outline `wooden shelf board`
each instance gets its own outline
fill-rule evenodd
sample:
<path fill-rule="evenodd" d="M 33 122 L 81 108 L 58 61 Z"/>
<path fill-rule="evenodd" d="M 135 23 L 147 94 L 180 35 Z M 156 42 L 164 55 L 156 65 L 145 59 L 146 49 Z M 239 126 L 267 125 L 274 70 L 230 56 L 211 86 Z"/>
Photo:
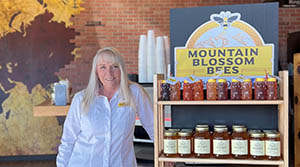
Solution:
<path fill-rule="evenodd" d="M 68 112 L 70 106 L 69 105 L 63 106 L 57 106 L 53 105 L 50 101 L 46 101 L 38 105 L 33 107 L 33 114 L 35 117 L 39 117 L 54 116 L 66 116 Z"/>
<path fill-rule="evenodd" d="M 225 100 L 207 101 L 208 100 L 200 101 L 186 101 L 180 100 L 182 101 L 158 101 L 158 104 L 163 105 L 275 105 L 282 104 L 285 102 L 282 100 L 236 100 L 238 101 L 230 100 Z"/>
<path fill-rule="evenodd" d="M 247 159 L 243 160 L 235 159 L 223 159 L 207 158 L 209 159 L 190 157 L 192 158 L 177 158 L 179 157 L 174 158 L 170 158 L 166 157 L 162 154 L 159 158 L 158 160 L 160 161 L 177 162 L 187 162 L 191 163 L 208 164 L 239 164 L 263 165 L 283 165 L 283 160 L 257 160 Z"/>

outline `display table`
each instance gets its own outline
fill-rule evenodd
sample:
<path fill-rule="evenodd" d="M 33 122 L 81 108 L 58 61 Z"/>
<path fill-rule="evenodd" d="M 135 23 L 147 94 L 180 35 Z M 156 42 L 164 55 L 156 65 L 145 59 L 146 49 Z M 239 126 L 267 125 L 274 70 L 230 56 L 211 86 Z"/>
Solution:
<path fill-rule="evenodd" d="M 51 101 L 46 101 L 38 105 L 33 107 L 33 115 L 36 117 L 40 117 L 57 116 L 66 116 L 69 110 L 70 105 L 62 106 L 57 106 L 52 104 Z"/>

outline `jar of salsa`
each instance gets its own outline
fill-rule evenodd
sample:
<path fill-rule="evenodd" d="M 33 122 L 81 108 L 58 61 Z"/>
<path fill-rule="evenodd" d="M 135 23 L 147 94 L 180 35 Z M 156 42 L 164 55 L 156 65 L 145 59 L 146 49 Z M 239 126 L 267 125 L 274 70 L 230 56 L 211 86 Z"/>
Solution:
<path fill-rule="evenodd" d="M 162 82 L 160 86 L 160 100 L 166 101 L 170 100 L 170 87 L 169 83 L 166 83 L 166 80 L 162 80 Z"/>
<path fill-rule="evenodd" d="M 277 82 L 276 78 L 268 78 L 266 82 L 266 89 L 267 87 L 266 96 L 267 100 L 277 100 L 278 98 L 278 92 L 277 94 L 278 90 Z"/>
<path fill-rule="evenodd" d="M 177 132 L 173 131 L 170 131 L 168 130 L 164 132 L 164 138 L 163 142 L 164 146 L 164 150 L 163 151 L 165 156 L 168 157 L 176 157 L 178 156 L 177 151 L 177 138 L 178 140 Z"/>
<path fill-rule="evenodd" d="M 249 157 L 248 148 L 248 139 L 247 128 L 245 127 L 239 126 L 241 127 L 237 127 L 233 128 L 233 132 L 231 136 L 231 153 L 233 158 L 240 159 L 246 159 Z"/>
<path fill-rule="evenodd" d="M 230 158 L 230 137 L 228 133 L 228 129 L 227 127 L 223 127 L 219 126 L 221 127 L 214 127 L 214 133 L 212 138 L 213 142 L 212 141 L 213 149 L 213 157 L 216 158 L 226 159 Z"/>
<path fill-rule="evenodd" d="M 209 79 L 207 82 L 206 87 L 207 85 L 207 100 L 217 100 L 217 84 L 215 79 Z"/>
<path fill-rule="evenodd" d="M 216 99 L 221 100 L 227 100 L 228 98 L 228 94 L 227 83 L 226 79 L 218 79 L 217 84 L 217 90 L 218 98 Z"/>
<path fill-rule="evenodd" d="M 233 79 L 232 78 L 231 87 L 231 100 L 240 100 L 241 98 L 241 82 L 239 80 Z"/>
<path fill-rule="evenodd" d="M 210 127 L 202 125 L 204 126 L 196 126 L 196 132 L 194 136 L 194 156 L 200 158 L 209 158 L 211 155 L 211 135 L 209 131 L 209 128 Z"/>
<path fill-rule="evenodd" d="M 183 87 L 183 100 L 189 101 L 193 100 L 193 92 L 192 87 L 193 89 L 193 84 L 188 82 L 187 80 L 184 80 Z"/>
<path fill-rule="evenodd" d="M 266 100 L 266 90 L 265 79 L 263 78 L 256 78 L 254 85 L 254 99 L 257 100 Z"/>
<path fill-rule="evenodd" d="M 241 99 L 244 100 L 252 100 L 252 83 L 250 79 L 246 79 L 242 81 L 241 86 Z"/>
<path fill-rule="evenodd" d="M 193 84 L 193 100 L 202 100 L 204 99 L 203 92 L 203 84 L 202 80 L 200 80 L 194 83 Z"/>
<path fill-rule="evenodd" d="M 173 101 L 180 100 L 181 93 L 180 88 L 181 86 L 179 81 L 174 84 L 170 84 L 170 100 Z"/>

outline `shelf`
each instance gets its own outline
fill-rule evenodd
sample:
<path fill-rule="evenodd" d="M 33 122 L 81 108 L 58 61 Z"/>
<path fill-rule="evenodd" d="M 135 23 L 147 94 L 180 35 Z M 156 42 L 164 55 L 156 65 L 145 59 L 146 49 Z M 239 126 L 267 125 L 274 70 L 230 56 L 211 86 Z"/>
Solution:
<path fill-rule="evenodd" d="M 183 101 L 158 101 L 158 104 L 161 105 L 275 105 L 282 104 L 285 102 L 282 100 L 236 100 L 238 101 L 230 100 L 224 100 L 206 101 L 208 100 L 200 101 L 185 101 L 181 100 Z"/>
<path fill-rule="evenodd" d="M 46 101 L 38 105 L 33 107 L 33 114 L 35 117 L 39 117 L 54 116 L 66 116 L 68 112 L 70 106 L 69 105 L 63 106 L 59 106 L 53 105 L 50 101 Z"/>
<path fill-rule="evenodd" d="M 178 162 L 187 162 L 191 163 L 208 164 L 240 164 L 263 165 L 283 165 L 283 160 L 259 160 L 245 159 L 241 160 L 237 159 L 223 159 L 207 158 L 209 159 L 190 157 L 192 158 L 177 158 L 179 157 L 173 158 L 169 158 L 165 156 L 162 154 L 158 159 L 159 161 Z"/>

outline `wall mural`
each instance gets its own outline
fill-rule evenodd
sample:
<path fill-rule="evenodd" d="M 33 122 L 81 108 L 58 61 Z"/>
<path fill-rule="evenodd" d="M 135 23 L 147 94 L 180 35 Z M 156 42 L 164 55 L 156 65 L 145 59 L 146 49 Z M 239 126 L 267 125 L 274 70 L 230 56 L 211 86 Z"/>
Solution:
<path fill-rule="evenodd" d="M 62 129 L 56 117 L 33 117 L 32 110 L 33 106 L 43 102 L 49 94 L 47 90 L 50 84 L 58 81 L 58 77 L 54 73 L 74 59 L 72 51 L 76 50 L 74 44 L 69 43 L 70 40 L 75 38 L 75 31 L 68 27 L 73 24 L 69 19 L 84 9 L 80 7 L 82 0 L 2 0 L 0 3 L 0 105 L 0 156 L 30 155 L 49 154 L 53 154 L 57 153 L 57 147 L 60 142 Z"/>

